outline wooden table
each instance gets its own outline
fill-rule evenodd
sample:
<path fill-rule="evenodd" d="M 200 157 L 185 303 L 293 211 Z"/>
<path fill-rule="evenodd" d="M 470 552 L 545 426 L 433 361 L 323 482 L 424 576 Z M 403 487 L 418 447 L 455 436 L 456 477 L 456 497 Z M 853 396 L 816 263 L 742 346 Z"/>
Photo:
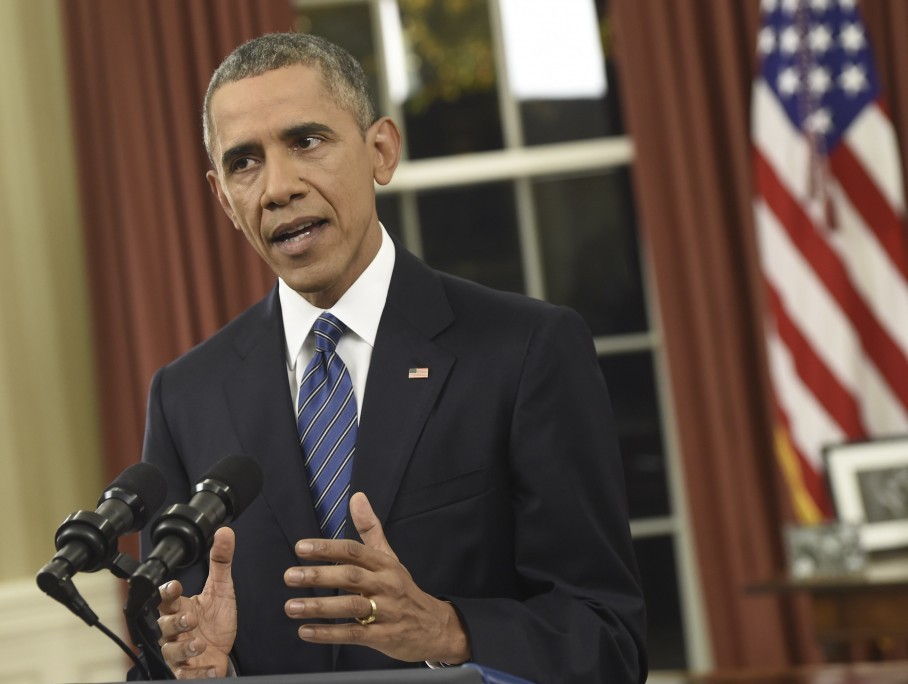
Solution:
<path fill-rule="evenodd" d="M 878 651 L 881 656 L 904 656 L 908 647 L 908 556 L 873 561 L 861 575 L 824 578 L 798 579 L 785 578 L 748 587 L 750 592 L 805 593 L 810 597 L 815 635 L 831 662 L 845 662 L 853 660 L 856 656 L 867 658 L 862 652 L 869 649 Z"/>

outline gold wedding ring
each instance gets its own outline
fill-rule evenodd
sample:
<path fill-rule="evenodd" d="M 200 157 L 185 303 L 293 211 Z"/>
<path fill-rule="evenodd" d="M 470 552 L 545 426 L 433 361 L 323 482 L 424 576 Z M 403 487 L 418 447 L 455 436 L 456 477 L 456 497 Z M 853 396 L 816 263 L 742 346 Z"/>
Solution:
<path fill-rule="evenodd" d="M 376 603 L 373 598 L 368 598 L 368 600 L 371 605 L 371 611 L 369 615 L 363 618 L 355 617 L 355 620 L 360 624 L 365 626 L 372 623 L 376 621 L 377 615 L 377 607 Z"/>

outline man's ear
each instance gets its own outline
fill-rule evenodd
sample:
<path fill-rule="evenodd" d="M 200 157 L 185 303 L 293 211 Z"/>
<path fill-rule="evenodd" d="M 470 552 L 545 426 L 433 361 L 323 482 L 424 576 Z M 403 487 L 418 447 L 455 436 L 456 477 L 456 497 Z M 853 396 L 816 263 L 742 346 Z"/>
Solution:
<path fill-rule="evenodd" d="M 235 214 L 221 185 L 217 173 L 213 170 L 209 170 L 206 174 L 206 178 L 213 193 L 217 197 L 222 208 L 236 229 L 240 230 L 235 217 Z"/>
<path fill-rule="evenodd" d="M 390 182 L 400 159 L 401 141 L 400 131 L 392 119 L 388 117 L 383 117 L 372 125 L 367 133 L 367 143 L 371 146 L 373 153 L 373 176 L 375 181 L 381 185 L 385 185 Z"/>

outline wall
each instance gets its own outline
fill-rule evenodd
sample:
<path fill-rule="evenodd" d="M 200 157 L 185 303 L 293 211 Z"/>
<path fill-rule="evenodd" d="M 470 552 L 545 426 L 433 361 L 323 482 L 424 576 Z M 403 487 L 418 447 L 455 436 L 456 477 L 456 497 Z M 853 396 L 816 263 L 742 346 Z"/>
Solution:
<path fill-rule="evenodd" d="M 55 0 L 14 0 L 0 3 L 0 224 L 3 238 L 0 254 L 0 470 L 0 518 L 17 522 L 0 528 L 0 581 L 32 575 L 53 552 L 53 532 L 66 514 L 78 508 L 93 508 L 101 489 L 97 422 L 89 331 L 89 318 L 58 8 Z"/>
<path fill-rule="evenodd" d="M 0 520 L 0 616 L 0 682 L 100 681 L 122 678 L 124 656 L 99 632 L 91 630 L 61 606 L 40 593 L 33 580 L 36 571 L 54 554 L 53 533 L 66 514 L 79 509 L 93 509 L 103 485 L 100 479 L 100 459 L 87 300 L 59 9 L 56 0 L 4 0 L 0 6 L 0 232 L 4 240 L 0 249 Z M 106 574 L 77 581 L 91 604 L 117 627 L 119 613 L 116 580 Z"/>
<path fill-rule="evenodd" d="M 28 579 L 0 583 L 0 658 L 0 684 L 52 684 L 62 682 L 123 682 L 129 663 L 126 655 L 98 629 L 90 628 L 65 608 L 43 595 L 32 580 Z M 105 625 L 125 640 L 125 628 L 122 623 L 121 600 L 117 590 L 119 581 L 110 574 L 81 575 L 77 580 L 79 591 Z"/>

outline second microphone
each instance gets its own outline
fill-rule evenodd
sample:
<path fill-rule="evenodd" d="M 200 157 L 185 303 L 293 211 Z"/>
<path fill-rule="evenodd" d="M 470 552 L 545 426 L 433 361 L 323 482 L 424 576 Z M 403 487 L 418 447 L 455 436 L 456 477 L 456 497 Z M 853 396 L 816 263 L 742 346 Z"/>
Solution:
<path fill-rule="evenodd" d="M 217 528 L 237 518 L 259 494 L 263 479 L 262 471 L 256 460 L 246 455 L 232 454 L 222 459 L 211 468 L 194 487 L 194 494 L 188 504 L 175 504 L 166 509 L 153 525 L 150 536 L 154 547 L 130 579 L 130 599 L 150 597 L 175 569 L 188 566 L 198 561 L 206 551 Z"/>

